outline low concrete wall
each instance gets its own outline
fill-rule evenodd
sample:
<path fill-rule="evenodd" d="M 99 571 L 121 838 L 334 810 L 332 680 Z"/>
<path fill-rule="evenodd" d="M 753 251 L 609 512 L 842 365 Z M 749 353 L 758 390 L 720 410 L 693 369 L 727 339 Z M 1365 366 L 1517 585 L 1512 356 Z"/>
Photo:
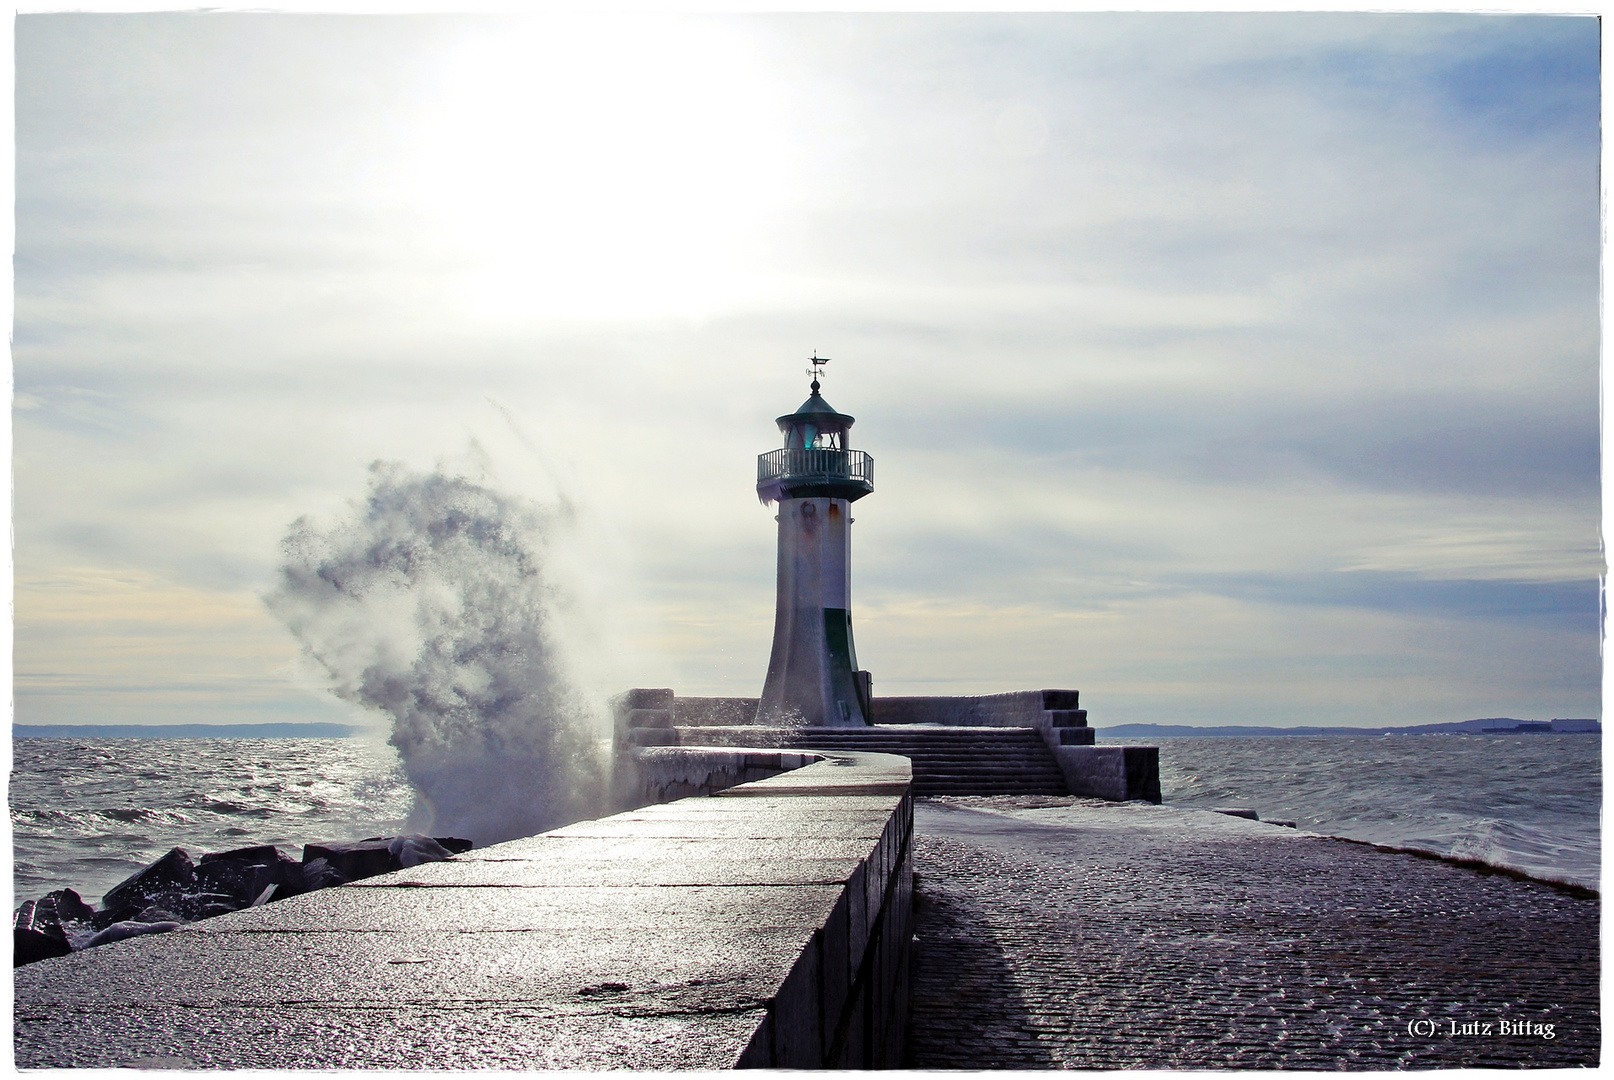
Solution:
<path fill-rule="evenodd" d="M 679 696 L 675 698 L 673 709 L 675 723 L 681 726 L 742 725 L 755 723 L 759 702 L 758 698 L 691 697 Z"/>
<path fill-rule="evenodd" d="M 767 1021 L 759 1027 L 737 1063 L 741 1068 L 816 1068 L 849 1069 L 896 1068 L 901 1063 L 910 996 L 913 906 L 911 765 L 906 758 L 882 754 L 838 754 L 825 751 L 825 762 L 721 794 L 720 798 L 772 798 L 783 792 L 795 798 L 871 799 L 869 824 L 885 819 L 873 849 L 848 876 L 841 893 L 769 1005 Z"/>
<path fill-rule="evenodd" d="M 1076 746 L 1049 744 L 1065 780 L 1067 790 L 1072 794 L 1115 801 L 1142 800 L 1158 804 L 1162 801 L 1159 777 L 1158 748 L 1141 746 Z"/>
<path fill-rule="evenodd" d="M 661 747 L 635 748 L 618 760 L 617 768 L 628 770 L 629 776 L 618 780 L 625 790 L 623 803 L 633 807 L 669 802 L 688 797 L 711 795 L 723 790 L 803 767 L 820 759 L 813 752 L 751 749 L 738 742 L 733 749 L 710 747 Z"/>
<path fill-rule="evenodd" d="M 900 696 L 878 697 L 874 699 L 874 722 L 880 724 L 936 724 L 954 726 L 987 726 L 1036 727 L 1041 714 L 1049 710 L 1071 711 L 1079 709 L 1078 691 L 1048 689 L 974 696 Z"/>
<path fill-rule="evenodd" d="M 638 711 L 641 724 L 653 713 L 668 726 L 734 726 L 755 724 L 759 698 L 749 697 L 709 697 L 677 696 L 671 688 L 633 688 L 612 699 L 611 704 L 614 717 L 619 730 L 625 725 L 629 715 Z"/>
<path fill-rule="evenodd" d="M 661 728 L 634 727 L 631 731 L 630 747 L 647 748 L 680 747 L 692 750 L 701 747 L 776 748 L 783 747 L 794 734 L 806 732 L 833 732 L 845 730 L 840 728 L 787 728 L 747 725 L 743 726 L 685 726 Z"/>
<path fill-rule="evenodd" d="M 911 931 L 911 769 L 904 757 L 822 751 L 814 764 L 715 794 L 651 806 L 338 887 L 30 965 L 14 972 L 15 1061 L 22 1068 L 85 1067 L 320 1069 L 558 1069 L 676 1071 L 733 1067 L 862 1068 L 898 1065 L 906 1016 Z"/>

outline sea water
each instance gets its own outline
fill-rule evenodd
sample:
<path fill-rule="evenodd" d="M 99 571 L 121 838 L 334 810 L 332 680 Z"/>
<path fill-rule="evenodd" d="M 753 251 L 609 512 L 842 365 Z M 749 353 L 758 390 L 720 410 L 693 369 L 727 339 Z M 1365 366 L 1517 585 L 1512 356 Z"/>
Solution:
<path fill-rule="evenodd" d="M 1149 740 L 1159 746 L 1163 802 L 1183 807 L 1251 807 L 1264 819 L 1293 819 L 1300 828 L 1328 835 L 1482 861 L 1539 877 L 1599 888 L 1601 792 L 1600 738 L 1594 735 L 1550 734 L 1491 735 L 1410 734 L 1373 736 L 1171 737 Z M 1143 739 L 1099 739 L 1100 743 L 1140 743 Z"/>
<path fill-rule="evenodd" d="M 194 859 L 204 852 L 271 843 L 298 859 L 303 843 L 357 839 L 400 832 L 415 798 L 393 748 L 366 739 L 126 738 L 27 738 L 14 740 L 10 795 L 16 901 L 35 899 L 56 888 L 72 887 L 93 904 L 109 889 L 174 847 L 184 847 Z"/>
<path fill-rule="evenodd" d="M 14 881 L 18 903 L 67 885 L 94 903 L 108 889 L 176 845 L 192 853 L 272 843 L 298 858 L 302 843 L 389 834 L 402 830 L 415 796 L 392 748 L 367 739 L 17 739 L 9 797 L 14 835 Z M 1248 806 L 1267 819 L 1293 819 L 1301 828 L 1325 834 L 1479 860 L 1546 878 L 1598 887 L 1601 780 L 1599 737 L 1580 735 L 1407 735 L 1371 736 L 1159 738 L 1164 802 L 1187 807 Z"/>

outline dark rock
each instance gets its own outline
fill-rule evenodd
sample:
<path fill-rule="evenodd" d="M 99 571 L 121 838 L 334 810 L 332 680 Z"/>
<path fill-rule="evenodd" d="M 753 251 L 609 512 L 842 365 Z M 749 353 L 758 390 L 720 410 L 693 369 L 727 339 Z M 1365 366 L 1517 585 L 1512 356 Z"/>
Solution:
<path fill-rule="evenodd" d="M 304 845 L 303 861 L 305 877 L 312 862 L 323 860 L 346 881 L 362 879 L 401 868 L 390 850 L 388 838 L 376 838 L 353 842 L 333 842 Z"/>
<path fill-rule="evenodd" d="M 303 864 L 305 870 L 314 861 L 322 859 L 347 880 L 356 880 L 433 861 L 441 861 L 452 857 L 454 850 L 434 838 L 421 834 L 406 834 L 392 837 L 372 837 L 353 842 L 336 842 L 305 845 Z M 454 838 L 447 838 L 457 844 L 469 844 Z"/>
<path fill-rule="evenodd" d="M 184 849 L 176 848 L 107 892 L 100 910 L 91 909 L 74 890 L 59 890 L 42 900 L 28 902 L 16 913 L 16 962 L 20 964 L 69 953 L 75 940 L 85 947 L 156 931 L 136 927 L 170 928 L 298 894 L 428 862 L 443 860 L 474 847 L 470 840 L 411 835 L 306 845 L 302 863 L 266 844 L 204 854 L 194 864 Z"/>
<path fill-rule="evenodd" d="M 98 931 L 118 922 L 138 920 L 139 913 L 154 905 L 169 910 L 187 909 L 189 894 L 174 890 L 162 892 L 152 896 L 134 896 L 132 900 L 113 907 L 104 907 L 96 912 L 91 926 Z"/>
<path fill-rule="evenodd" d="M 317 858 L 302 865 L 305 887 L 305 891 L 312 891 L 327 887 L 345 884 L 349 880 L 340 873 L 324 858 Z"/>
<path fill-rule="evenodd" d="M 179 928 L 183 924 L 177 921 L 169 921 L 148 923 L 131 920 L 115 922 L 99 932 L 84 945 L 85 949 L 129 938 L 148 934 L 168 932 Z"/>
<path fill-rule="evenodd" d="M 163 857 L 124 881 L 104 895 L 102 907 L 104 912 L 117 912 L 131 909 L 136 912 L 154 903 L 169 902 L 175 897 L 194 892 L 196 887 L 195 869 L 187 851 L 175 847 Z"/>
<path fill-rule="evenodd" d="M 168 910 L 175 912 L 181 921 L 195 921 L 241 909 L 250 905 L 250 901 L 243 901 L 234 895 L 214 892 L 199 892 L 179 896 Z"/>
<path fill-rule="evenodd" d="M 49 958 L 67 955 L 72 949 L 65 932 L 58 919 L 53 906 L 40 901 L 25 901 L 14 914 L 14 967 Z"/>
<path fill-rule="evenodd" d="M 198 867 L 215 861 L 224 860 L 248 863 L 272 863 L 280 857 L 279 849 L 272 845 L 259 845 L 228 850 L 223 852 L 204 853 L 198 861 Z"/>
<path fill-rule="evenodd" d="M 407 868 L 428 862 L 443 861 L 452 857 L 452 853 L 431 837 L 417 834 L 394 837 L 389 841 L 388 848 L 390 854 L 399 868 Z"/>
<path fill-rule="evenodd" d="M 173 922 L 180 922 L 189 921 L 157 905 L 151 905 L 139 912 L 132 921 L 144 923 Z"/>
<path fill-rule="evenodd" d="M 305 891 L 301 863 L 280 852 L 273 846 L 266 845 L 204 855 L 196 867 L 197 888 L 202 891 L 224 894 L 235 899 L 238 907 L 251 906 L 268 889 L 273 887 L 272 897 L 279 899 Z"/>
<path fill-rule="evenodd" d="M 48 902 L 53 905 L 57 918 L 62 924 L 79 923 L 88 925 L 93 921 L 94 910 L 75 890 L 68 888 L 53 891 L 44 898 L 42 903 Z"/>
<path fill-rule="evenodd" d="M 257 878 L 264 872 L 261 864 L 230 858 L 219 858 L 209 859 L 204 855 L 204 860 L 196 865 L 196 888 L 207 893 L 229 896 L 238 902 L 238 906 L 247 906 L 262 887 L 254 888 Z"/>
<path fill-rule="evenodd" d="M 72 949 L 74 941 L 83 941 L 95 931 L 95 912 L 73 889 L 59 889 L 38 901 L 29 901 L 18 910 L 14 918 L 14 963 L 20 964 L 63 954 Z"/>
<path fill-rule="evenodd" d="M 91 923 L 93 929 L 97 931 L 104 929 L 114 923 L 137 914 L 141 908 L 125 905 L 115 909 L 101 908 L 94 913 Z"/>
<path fill-rule="evenodd" d="M 302 863 L 282 853 L 279 858 L 280 881 L 273 897 L 276 900 L 308 891 L 304 878 L 305 869 Z"/>

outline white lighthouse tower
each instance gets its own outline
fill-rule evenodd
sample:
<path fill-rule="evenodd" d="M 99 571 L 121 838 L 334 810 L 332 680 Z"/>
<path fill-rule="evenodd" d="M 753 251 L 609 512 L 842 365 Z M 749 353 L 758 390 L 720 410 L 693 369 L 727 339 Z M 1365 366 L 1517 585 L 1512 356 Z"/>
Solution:
<path fill-rule="evenodd" d="M 757 490 L 763 504 L 778 503 L 778 544 L 776 625 L 768 671 L 757 714 L 758 723 L 821 726 L 863 726 L 871 722 L 869 673 L 858 670 L 852 632 L 850 594 L 850 504 L 873 491 L 873 459 L 865 452 L 849 449 L 847 433 L 855 418 L 839 413 L 821 397 L 819 377 L 827 360 L 814 355 L 810 396 L 796 412 L 776 418 L 785 446 L 759 456 Z"/>

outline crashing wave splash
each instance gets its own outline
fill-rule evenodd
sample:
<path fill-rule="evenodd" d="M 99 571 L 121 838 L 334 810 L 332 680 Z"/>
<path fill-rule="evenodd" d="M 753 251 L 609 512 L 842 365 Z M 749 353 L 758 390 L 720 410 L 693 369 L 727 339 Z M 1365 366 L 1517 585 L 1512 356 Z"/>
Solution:
<path fill-rule="evenodd" d="M 546 830 L 596 813 L 604 797 L 604 777 L 591 727 L 592 708 L 565 672 L 556 636 L 556 590 L 543 574 L 543 556 L 557 516 L 456 475 L 413 473 L 397 463 L 372 464 L 368 496 L 340 522 L 323 530 L 301 517 L 285 539 L 281 582 L 268 601 L 343 700 L 389 715 L 403 768 L 418 796 L 410 827 L 468 837 L 480 846 Z"/>

